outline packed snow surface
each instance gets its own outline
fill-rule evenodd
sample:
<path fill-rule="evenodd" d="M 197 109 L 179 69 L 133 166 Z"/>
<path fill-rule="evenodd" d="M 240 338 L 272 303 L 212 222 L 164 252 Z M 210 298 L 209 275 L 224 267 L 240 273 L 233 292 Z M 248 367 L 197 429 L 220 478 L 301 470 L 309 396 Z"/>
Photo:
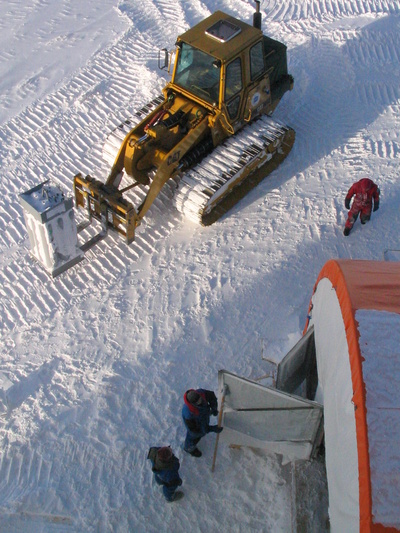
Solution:
<path fill-rule="evenodd" d="M 182 396 L 186 389 L 200 386 L 217 390 L 217 373 L 221 367 L 250 379 L 259 379 L 271 368 L 265 359 L 280 360 L 301 335 L 314 282 L 323 264 L 330 258 L 383 259 L 386 251 L 399 249 L 400 73 L 400 8 L 397 0 L 359 1 L 263 0 L 261 6 L 264 33 L 288 45 L 289 72 L 295 77 L 294 90 L 286 94 L 273 116 L 296 130 L 295 147 L 282 165 L 217 223 L 204 229 L 185 220 L 164 197 L 154 204 L 131 246 L 112 233 L 88 252 L 83 261 L 53 281 L 31 255 L 19 194 L 49 179 L 71 197 L 73 176 L 79 171 L 104 179 L 107 171 L 100 156 L 105 136 L 115 125 L 160 93 L 169 76 L 157 68 L 158 48 L 173 49 L 176 36 L 218 9 L 251 22 L 254 4 L 243 0 L 109 0 L 99 1 L 56 0 L 14 0 L 0 4 L 0 303 L 1 307 L 0 420 L 0 530 L 6 532 L 127 532 L 185 531 L 291 532 L 291 485 L 276 457 L 225 447 L 221 433 L 215 472 L 210 472 L 216 436 L 210 434 L 199 443 L 204 457 L 195 460 L 181 450 L 184 434 L 181 418 Z M 185 497 L 175 504 L 167 504 L 152 480 L 147 448 L 169 443 L 180 459 Z M 371 177 L 381 188 L 381 208 L 364 227 L 357 222 L 348 238 L 342 235 L 345 220 L 344 197 L 351 184 L 362 177 Z"/>

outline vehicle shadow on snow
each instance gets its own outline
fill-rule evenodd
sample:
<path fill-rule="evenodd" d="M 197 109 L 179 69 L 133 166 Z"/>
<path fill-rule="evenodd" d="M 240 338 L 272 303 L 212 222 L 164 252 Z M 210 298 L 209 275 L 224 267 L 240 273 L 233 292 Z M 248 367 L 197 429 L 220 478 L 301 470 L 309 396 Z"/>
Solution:
<path fill-rule="evenodd" d="M 400 37 L 397 30 L 397 16 L 387 16 L 362 28 L 356 37 L 336 43 L 323 38 L 316 37 L 306 44 L 288 51 L 289 70 L 295 79 L 294 90 L 286 94 L 273 117 L 286 123 L 296 131 L 296 138 L 294 147 L 281 166 L 262 182 L 253 193 L 243 199 L 240 204 L 240 209 L 256 201 L 275 187 L 280 186 L 297 174 L 304 172 L 311 166 L 336 149 L 346 146 L 347 142 L 375 121 L 388 107 L 396 102 L 400 95 L 399 87 L 400 77 L 394 73 L 392 68 L 400 45 Z M 370 149 L 367 138 L 357 141 L 361 144 L 352 155 L 357 159 L 357 149 L 367 153 Z M 338 29 L 332 28 L 332 34 Z"/>

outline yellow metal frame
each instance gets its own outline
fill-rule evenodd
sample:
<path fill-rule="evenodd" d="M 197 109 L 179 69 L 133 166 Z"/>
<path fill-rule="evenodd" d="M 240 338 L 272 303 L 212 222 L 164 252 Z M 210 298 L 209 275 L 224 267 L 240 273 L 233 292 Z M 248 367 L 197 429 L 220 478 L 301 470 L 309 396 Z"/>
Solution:
<path fill-rule="evenodd" d="M 138 219 L 136 211 L 131 203 L 123 199 L 121 191 L 116 191 L 116 193 L 108 194 L 103 188 L 105 184 L 89 176 L 84 177 L 80 173 L 74 176 L 74 188 L 76 205 L 82 207 L 87 210 L 89 219 L 95 218 L 101 222 L 105 231 L 109 228 L 115 229 L 120 234 L 125 237 L 127 244 L 133 243 L 135 236 L 135 229 L 138 224 Z"/>

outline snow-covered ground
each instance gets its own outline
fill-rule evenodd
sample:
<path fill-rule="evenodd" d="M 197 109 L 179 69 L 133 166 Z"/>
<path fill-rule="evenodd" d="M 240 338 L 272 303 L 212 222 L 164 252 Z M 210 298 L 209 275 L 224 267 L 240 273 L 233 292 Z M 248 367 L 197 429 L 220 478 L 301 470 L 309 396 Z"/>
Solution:
<path fill-rule="evenodd" d="M 199 461 L 181 451 L 184 432 L 180 413 L 184 391 L 195 386 L 217 389 L 217 371 L 222 368 L 254 380 L 267 373 L 265 357 L 279 361 L 301 335 L 314 282 L 323 264 L 331 258 L 383 259 L 385 250 L 398 250 L 400 131 L 400 8 L 397 0 L 358 1 L 264 0 L 261 4 L 264 32 L 288 45 L 289 70 L 295 79 L 294 91 L 286 94 L 274 116 L 296 129 L 295 147 L 281 166 L 215 225 L 203 229 L 187 222 L 166 202 L 156 202 L 138 233 L 137 240 L 129 247 L 113 233 L 86 254 L 85 260 L 53 281 L 31 257 L 19 194 L 49 178 L 70 195 L 75 172 L 104 173 L 100 160 L 101 145 L 112 126 L 158 94 L 167 80 L 157 68 L 158 48 L 172 48 L 177 35 L 218 9 L 251 22 L 254 4 L 243 0 L 106 0 L 102 2 L 70 0 L 16 0 L 0 3 L 0 304 L 1 308 L 0 417 L 0 530 L 6 532 L 90 532 L 221 531 L 290 532 L 292 527 L 290 478 L 275 457 L 227 448 L 221 435 L 215 472 L 210 473 L 215 437 L 209 434 L 200 444 L 204 455 Z M 175 504 L 166 504 L 154 483 L 146 456 L 149 446 L 170 444 L 180 458 L 185 498 Z M 374 179 L 381 188 L 381 208 L 364 228 L 357 223 L 349 238 L 342 235 L 345 218 L 344 197 L 351 183 L 365 176 Z"/>

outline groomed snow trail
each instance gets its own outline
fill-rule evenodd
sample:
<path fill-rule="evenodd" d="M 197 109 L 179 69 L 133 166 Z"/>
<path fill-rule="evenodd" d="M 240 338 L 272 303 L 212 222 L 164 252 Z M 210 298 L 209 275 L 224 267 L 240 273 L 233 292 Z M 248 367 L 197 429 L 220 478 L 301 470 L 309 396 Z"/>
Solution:
<path fill-rule="evenodd" d="M 332 257 L 382 259 L 384 250 L 398 248 L 399 204 L 398 173 L 400 154 L 400 10 L 396 1 L 269 1 L 262 4 L 264 32 L 288 45 L 289 69 L 295 79 L 295 89 L 284 97 L 274 116 L 296 130 L 295 147 L 283 164 L 218 223 L 203 229 L 184 221 L 168 200 L 168 193 L 153 206 L 131 247 L 112 234 L 89 252 L 83 262 L 53 281 L 31 258 L 18 194 L 49 178 L 71 195 L 73 175 L 80 170 L 103 178 L 108 170 L 101 161 L 101 148 L 108 131 L 156 95 L 167 81 L 157 69 L 157 50 L 165 46 L 172 49 L 177 35 L 218 8 L 250 21 L 254 5 L 243 0 L 106 2 L 115 24 L 106 46 L 101 24 L 92 12 L 86 12 L 88 24 L 56 38 L 56 28 L 80 16 L 78 3 L 69 2 L 55 15 L 58 4 L 53 0 L 27 5 L 21 0 L 0 7 L 1 29 L 5 36 L 15 13 L 48 16 L 65 70 L 57 76 L 51 66 L 42 78 L 33 78 L 29 72 L 20 84 L 5 71 L 0 96 L 6 115 L 0 127 L 1 196 L 0 201 L 0 350 L 0 531 L 18 532 L 33 524 L 36 531 L 133 531 L 137 532 L 178 531 L 220 531 L 219 524 L 233 532 L 291 531 L 290 485 L 282 475 L 282 468 L 276 458 L 225 448 L 220 440 L 216 473 L 210 473 L 214 442 L 211 434 L 201 444 L 204 456 L 200 462 L 182 454 L 183 432 L 180 413 L 184 390 L 201 385 L 215 390 L 220 367 L 254 379 L 266 373 L 261 353 L 278 361 L 300 336 L 314 281 L 324 262 Z M 175 506 L 164 505 L 145 458 L 149 445 L 171 444 L 181 459 L 185 498 Z M 344 196 L 351 182 L 366 175 L 377 181 L 382 191 L 381 208 L 364 229 L 357 225 L 348 240 L 343 238 Z M 86 44 L 85 64 L 67 56 L 75 38 Z M 11 49 L 0 56 L 0 68 L 14 57 Z M 15 50 L 22 46 L 23 34 L 14 34 Z"/>

